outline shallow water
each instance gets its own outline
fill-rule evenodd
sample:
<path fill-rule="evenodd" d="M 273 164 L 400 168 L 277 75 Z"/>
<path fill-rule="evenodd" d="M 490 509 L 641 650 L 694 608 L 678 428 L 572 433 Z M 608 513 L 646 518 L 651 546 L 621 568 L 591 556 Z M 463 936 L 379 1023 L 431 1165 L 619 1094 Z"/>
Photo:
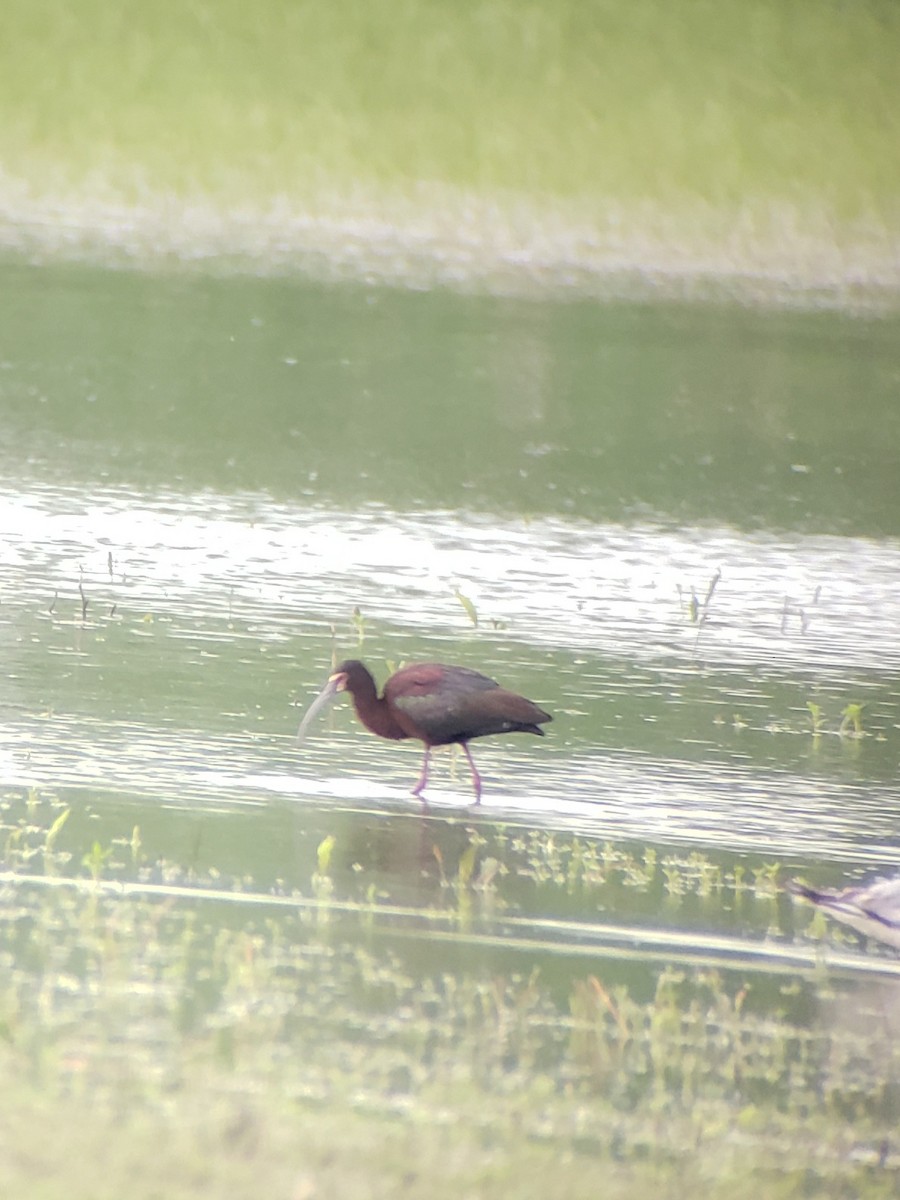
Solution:
<path fill-rule="evenodd" d="M 0 582 L 9 667 L 6 766 L 8 782 L 123 788 L 152 798 L 165 789 L 203 803 L 266 802 L 270 796 L 403 803 L 417 750 L 377 743 L 339 715 L 300 749 L 291 744 L 296 717 L 337 655 L 359 654 L 383 677 L 387 663 L 434 657 L 473 664 L 531 695 L 556 713 L 547 741 L 478 744 L 488 781 L 485 810 L 598 835 L 736 848 L 780 856 L 896 862 L 892 791 L 896 773 L 900 490 L 896 483 L 898 340 L 889 322 L 720 310 L 545 305 L 248 281 L 163 280 L 75 269 L 10 268 L 0 511 L 6 569 Z M 467 803 L 465 770 L 451 784 L 438 770 L 436 802 Z M 847 704 L 864 704 L 864 739 L 837 736 Z M 821 707 L 822 736 L 814 736 L 809 702 Z M 475 628 L 459 594 L 474 605 Z"/>
<path fill-rule="evenodd" d="M 211 803 L 226 796 L 262 802 L 270 795 L 402 802 L 419 752 L 374 741 L 341 716 L 296 748 L 290 704 L 305 704 L 328 671 L 334 621 L 336 652 L 366 655 L 384 675 L 384 659 L 459 658 L 530 692 L 556 714 L 547 743 L 483 743 L 476 749 L 490 779 L 484 808 L 603 836 L 738 847 L 773 854 L 858 858 L 860 850 L 897 861 L 890 809 L 897 722 L 897 544 L 822 536 L 745 537 L 728 530 L 687 531 L 642 525 L 617 529 L 552 518 L 522 522 L 443 512 L 395 513 L 378 506 L 349 512 L 269 503 L 264 496 L 134 496 L 112 489 L 89 503 L 72 489 L 33 484 L 28 494 L 0 494 L 7 562 L 0 602 L 18 617 L 9 643 L 8 782 L 51 786 L 70 781 L 155 795 L 164 788 Z M 865 703 L 865 740 L 836 736 L 837 720 L 846 703 Z M 702 602 L 714 573 L 722 572 L 702 621 L 690 619 L 692 581 Z M 813 738 L 808 700 L 820 705 L 830 718 L 825 734 Z M 474 603 L 480 624 L 473 629 L 456 589 Z M 467 779 L 451 790 L 452 803 L 467 803 Z M 347 619 L 356 606 L 364 615 L 362 637 Z"/>
<path fill-rule="evenodd" d="M 192 885 L 215 898 L 217 878 L 232 901 L 214 909 L 227 926 L 235 904 L 321 905 L 311 881 L 324 838 L 335 838 L 326 870 L 332 935 L 355 945 L 367 905 L 387 945 L 414 944 L 415 971 L 433 971 L 452 949 L 454 971 L 542 970 L 573 980 L 593 962 L 635 987 L 671 961 L 766 975 L 805 974 L 808 997 L 816 994 L 809 913 L 778 892 L 778 870 L 836 884 L 897 867 L 900 629 L 899 342 L 897 323 L 808 314 L 522 303 L 249 280 L 212 281 L 8 266 L 0 383 L 0 633 L 6 667 L 0 697 L 0 784 L 13 807 L 32 793 L 71 813 L 56 841 L 66 856 L 52 874 L 87 879 L 90 855 L 111 848 L 97 872 L 124 887 L 161 888 L 179 906 Z M 447 751 L 436 756 L 428 813 L 410 796 L 420 749 L 376 740 L 339 706 L 298 746 L 298 717 L 324 681 L 334 657 L 363 657 L 383 680 L 390 664 L 431 658 L 474 666 L 532 697 L 555 715 L 545 738 L 491 739 L 472 747 L 486 782 L 483 805 L 473 809 L 466 762 Z M 855 942 L 829 953 L 844 986 L 897 968 L 887 952 Z M 6 887 L 42 878 L 9 842 Z M 586 853 L 606 855 L 605 870 L 581 878 Z M 123 849 L 137 826 L 141 851 L 130 865 Z M 196 878 L 167 883 L 172 864 Z"/>

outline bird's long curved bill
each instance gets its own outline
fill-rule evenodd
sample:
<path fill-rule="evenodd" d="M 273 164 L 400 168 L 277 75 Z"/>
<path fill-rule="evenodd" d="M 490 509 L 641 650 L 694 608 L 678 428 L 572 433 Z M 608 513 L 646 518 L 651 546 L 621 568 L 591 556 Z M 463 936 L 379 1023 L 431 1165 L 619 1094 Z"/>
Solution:
<path fill-rule="evenodd" d="M 329 679 L 322 691 L 314 700 L 305 714 L 298 729 L 296 739 L 299 743 L 305 738 L 312 724 L 321 712 L 330 705 L 342 689 L 340 677 L 334 677 Z"/>

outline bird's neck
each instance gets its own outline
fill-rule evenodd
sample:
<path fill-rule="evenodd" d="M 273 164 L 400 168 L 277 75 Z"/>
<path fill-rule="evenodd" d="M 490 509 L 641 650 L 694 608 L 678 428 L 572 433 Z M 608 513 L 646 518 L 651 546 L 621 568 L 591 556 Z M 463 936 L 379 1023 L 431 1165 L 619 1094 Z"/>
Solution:
<path fill-rule="evenodd" d="M 401 727 L 390 712 L 387 702 L 383 697 L 378 697 L 374 682 L 356 689 L 353 694 L 353 702 L 359 720 L 372 732 L 387 739 L 400 740 L 409 736 Z"/>

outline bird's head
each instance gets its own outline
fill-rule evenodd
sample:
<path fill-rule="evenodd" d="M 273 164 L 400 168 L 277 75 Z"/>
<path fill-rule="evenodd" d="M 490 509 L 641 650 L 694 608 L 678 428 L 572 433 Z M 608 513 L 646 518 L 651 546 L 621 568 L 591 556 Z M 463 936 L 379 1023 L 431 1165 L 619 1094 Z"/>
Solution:
<path fill-rule="evenodd" d="M 341 693 L 348 690 L 353 694 L 357 685 L 367 680 L 371 685 L 372 679 L 366 667 L 357 660 L 346 660 L 335 668 L 329 676 L 324 687 L 310 706 L 302 720 L 297 733 L 297 740 L 302 741 L 316 717 L 326 707 Z"/>

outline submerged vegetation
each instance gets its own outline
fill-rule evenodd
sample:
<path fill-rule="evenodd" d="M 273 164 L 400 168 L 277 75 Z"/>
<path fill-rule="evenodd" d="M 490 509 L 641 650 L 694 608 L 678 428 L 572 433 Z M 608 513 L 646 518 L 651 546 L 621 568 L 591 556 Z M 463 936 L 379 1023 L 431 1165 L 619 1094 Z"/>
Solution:
<path fill-rule="evenodd" d="M 598 1179 L 611 1196 L 663 1184 L 666 1195 L 750 1196 L 750 1185 L 777 1196 L 891 1195 L 900 1171 L 896 1134 L 900 1077 L 892 1019 L 877 991 L 845 1012 L 839 989 L 831 1013 L 810 1010 L 812 992 L 802 975 L 760 974 L 724 960 L 721 968 L 660 963 L 628 983 L 613 959 L 529 968 L 527 942 L 514 959 L 483 966 L 425 952 L 434 935 L 427 917 L 418 932 L 362 878 L 369 906 L 340 906 L 341 889 L 360 872 L 341 870 L 340 839 L 330 834 L 309 852 L 307 896 L 248 892 L 248 883 L 203 876 L 145 858 L 137 829 L 107 847 L 61 847 L 72 825 L 54 797 L 33 792 L 5 795 L 1 1009 L 4 1129 L 14 1129 L 24 1107 L 32 1129 L 54 1125 L 69 1132 L 41 1143 L 26 1131 L 0 1148 L 0 1179 L 15 1191 L 38 1169 L 49 1198 L 176 1196 L 277 1194 L 387 1196 L 421 1176 L 438 1198 L 473 1189 L 483 1197 L 596 1194 Z M 560 891 L 617 886 L 735 899 L 748 880 L 697 855 L 684 859 L 532 834 L 471 830 L 453 862 L 438 851 L 441 881 L 462 913 L 464 894 L 485 893 L 482 919 L 494 919 L 509 876 Z M 75 1141 L 92 1149 L 94 1168 L 109 1185 L 69 1172 Z M 754 893 L 774 882 L 774 867 L 755 873 Z M 159 1138 L 167 1151 L 149 1154 Z"/>

